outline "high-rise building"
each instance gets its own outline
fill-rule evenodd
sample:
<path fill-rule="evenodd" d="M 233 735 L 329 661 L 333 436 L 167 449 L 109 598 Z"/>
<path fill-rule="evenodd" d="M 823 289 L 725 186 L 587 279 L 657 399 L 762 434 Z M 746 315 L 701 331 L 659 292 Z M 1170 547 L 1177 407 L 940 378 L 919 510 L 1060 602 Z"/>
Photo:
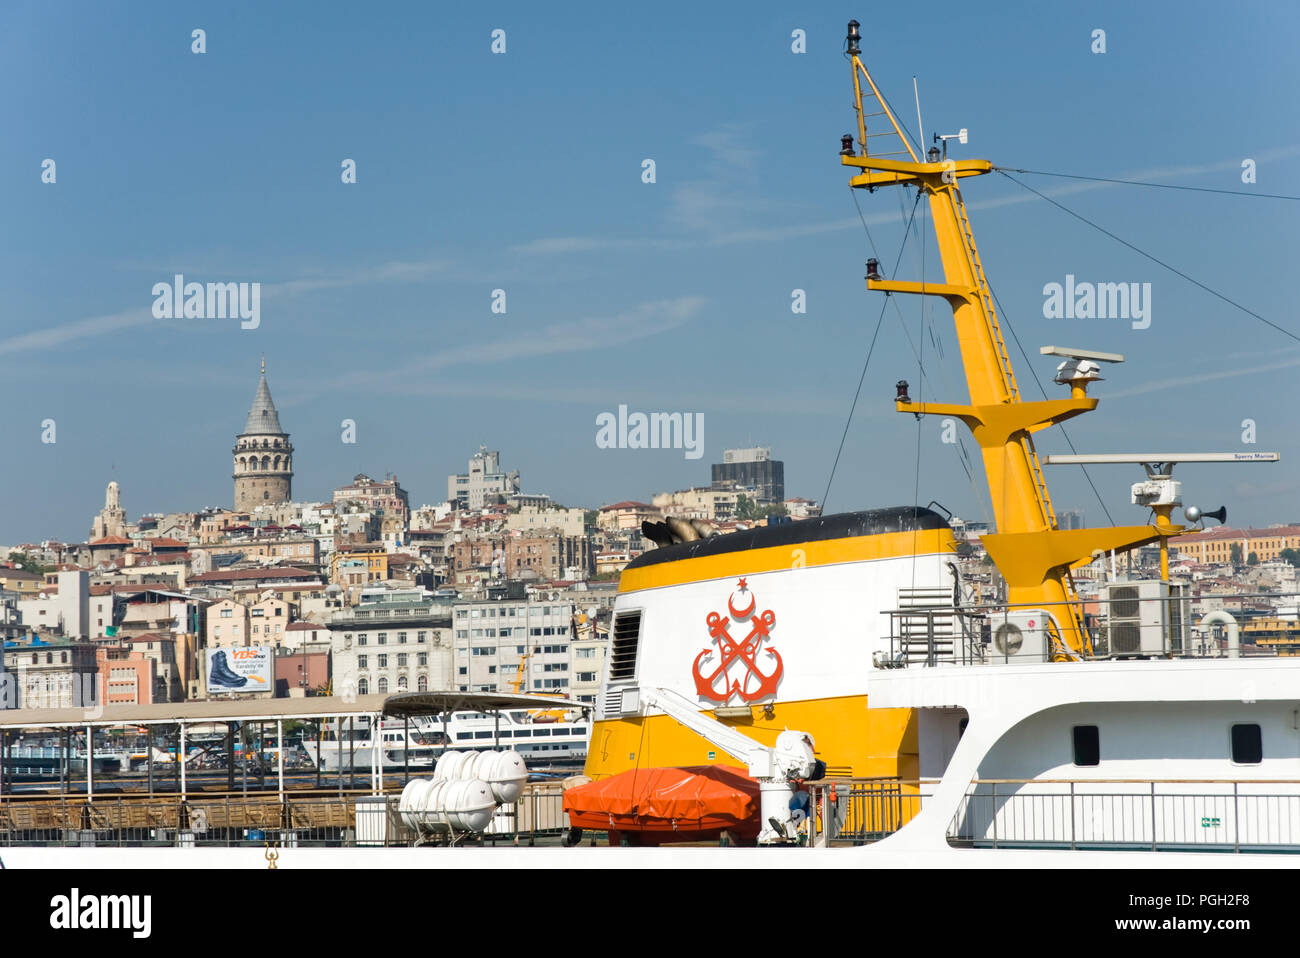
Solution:
<path fill-rule="evenodd" d="M 243 432 L 238 436 L 233 450 L 234 462 L 234 509 L 238 512 L 248 512 L 260 505 L 284 503 L 291 500 L 292 470 L 292 447 L 288 435 L 281 427 L 276 409 L 270 394 L 263 360 L 259 384 Z"/>
<path fill-rule="evenodd" d="M 490 451 L 484 446 L 480 446 L 479 451 L 469 460 L 467 473 L 448 476 L 448 501 L 454 503 L 457 509 L 480 510 L 487 504 L 495 503 L 500 496 L 503 502 L 520 491 L 520 474 L 518 469 L 505 474 L 500 468 L 500 455 L 498 451 Z"/>
<path fill-rule="evenodd" d="M 772 459 L 770 446 L 724 450 L 723 462 L 713 464 L 711 479 L 713 489 L 733 489 L 737 492 L 750 495 L 762 504 L 780 504 L 785 500 L 784 462 Z"/>

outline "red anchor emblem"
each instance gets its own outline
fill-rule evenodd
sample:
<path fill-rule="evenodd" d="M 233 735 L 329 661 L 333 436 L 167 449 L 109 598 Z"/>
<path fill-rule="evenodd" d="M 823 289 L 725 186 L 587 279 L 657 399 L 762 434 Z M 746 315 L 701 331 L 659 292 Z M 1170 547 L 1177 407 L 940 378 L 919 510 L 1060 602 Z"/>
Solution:
<path fill-rule="evenodd" d="M 706 618 L 710 636 L 717 644 L 718 664 L 707 677 L 701 671 L 701 661 L 716 652 L 714 648 L 706 648 L 697 655 L 692 668 L 698 696 L 722 704 L 735 694 L 746 704 L 775 693 L 783 672 L 783 661 L 775 649 L 761 649 L 763 640 L 770 639 L 770 631 L 776 621 L 775 614 L 769 609 L 755 616 L 756 600 L 743 578 L 738 581 L 738 592 L 749 595 L 749 604 L 743 609 L 735 608 L 735 594 L 728 598 L 727 608 L 730 615 L 726 616 L 711 611 Z M 729 635 L 728 626 L 732 621 L 739 622 L 747 618 L 751 619 L 751 630 L 746 638 L 738 643 Z M 765 651 L 777 661 L 772 673 L 764 673 L 756 662 L 760 651 Z M 745 665 L 746 673 L 743 679 L 729 681 L 729 669 L 738 659 Z M 757 679 L 757 687 L 750 688 L 751 678 Z"/>

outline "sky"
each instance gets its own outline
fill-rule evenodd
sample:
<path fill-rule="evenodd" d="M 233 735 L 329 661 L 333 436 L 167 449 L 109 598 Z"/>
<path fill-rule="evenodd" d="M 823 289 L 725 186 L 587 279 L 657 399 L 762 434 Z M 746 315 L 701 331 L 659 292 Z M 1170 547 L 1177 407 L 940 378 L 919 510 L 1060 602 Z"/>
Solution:
<path fill-rule="evenodd" d="M 446 481 L 484 443 L 521 474 L 525 491 L 588 507 L 706 483 L 724 448 L 763 444 L 785 463 L 787 495 L 822 500 L 883 300 L 863 286 L 864 259 L 875 254 L 902 278 L 936 278 L 939 264 L 928 215 L 919 213 L 906 244 L 902 218 L 915 196 L 893 188 L 854 197 L 838 157 L 840 135 L 853 129 L 851 73 L 842 53 L 847 19 L 863 20 L 863 59 L 907 126 L 916 130 L 915 75 L 925 135 L 970 130 L 950 155 L 1019 168 L 1259 193 L 1300 194 L 1300 63 L 1293 50 L 1300 8 L 1290 3 L 932 4 L 921 28 L 911 8 L 876 4 L 612 4 L 16 3 L 0 10 L 0 366 L 6 390 L 0 543 L 84 538 L 113 478 L 129 516 L 232 504 L 231 448 L 256 390 L 260 357 L 295 454 L 294 499 L 323 500 L 358 473 L 397 475 L 415 505 L 445 499 Z M 1230 525 L 1300 521 L 1300 446 L 1294 426 L 1300 344 L 995 174 L 963 181 L 963 192 L 1026 398 L 1061 395 L 1042 344 L 1122 352 L 1127 362 L 1106 368 L 1099 409 L 1066 426 L 1078 452 L 1279 451 L 1280 464 L 1181 466 L 1185 502 L 1229 509 Z M 893 382 L 910 379 L 914 399 L 966 400 L 949 309 L 900 296 L 887 307 L 827 502 L 832 511 L 936 501 L 968 519 L 991 519 L 986 487 L 969 479 L 938 421 L 895 413 Z M 1300 335 L 1288 281 L 1300 256 L 1296 201 L 1015 175 L 1021 181 L 1266 319 Z M 188 281 L 261 283 L 258 327 L 227 318 L 154 318 L 154 285 L 181 273 Z M 1044 316 L 1045 285 L 1075 281 L 1150 283 L 1150 323 Z M 619 409 L 703 415 L 703 450 L 599 448 L 596 418 Z M 1047 467 L 1057 510 L 1080 508 L 1090 524 L 1111 524 L 1078 467 Z M 1146 521 L 1128 497 L 1139 468 L 1095 466 L 1090 475 L 1115 523 Z M 1070 451 L 1058 429 L 1038 434 L 1040 453 Z"/>

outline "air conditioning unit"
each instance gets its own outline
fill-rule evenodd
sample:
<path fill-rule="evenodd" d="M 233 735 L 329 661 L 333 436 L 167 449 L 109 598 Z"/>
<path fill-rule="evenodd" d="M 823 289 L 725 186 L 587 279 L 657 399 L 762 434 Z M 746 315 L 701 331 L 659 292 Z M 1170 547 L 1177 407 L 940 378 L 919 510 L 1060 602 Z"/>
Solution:
<path fill-rule="evenodd" d="M 1169 583 L 1161 579 L 1108 583 L 1105 594 L 1107 619 L 1106 628 L 1106 652 L 1113 657 L 1142 657 L 1161 656 L 1175 650 L 1171 645 L 1171 625 L 1177 624 L 1177 642 L 1179 650 L 1187 633 L 1187 605 L 1184 585 L 1175 586 L 1172 595 Z M 1173 607 L 1177 615 L 1170 616 L 1171 598 L 1175 600 Z"/>
<path fill-rule="evenodd" d="M 988 661 L 994 664 L 1023 664 L 1042 663 L 1050 660 L 1050 644 L 1048 630 L 1053 621 L 1048 612 L 1038 609 L 1012 611 L 1002 614 L 995 613 L 989 617 L 990 641 L 986 654 Z"/>

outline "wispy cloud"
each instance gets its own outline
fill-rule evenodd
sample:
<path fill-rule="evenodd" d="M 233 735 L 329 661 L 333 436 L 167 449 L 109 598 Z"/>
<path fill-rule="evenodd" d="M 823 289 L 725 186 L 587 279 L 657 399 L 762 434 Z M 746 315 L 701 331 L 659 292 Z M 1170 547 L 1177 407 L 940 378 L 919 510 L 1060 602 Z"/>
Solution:
<path fill-rule="evenodd" d="M 577 236 L 542 238 L 512 247 L 516 253 L 536 255 L 560 255 L 614 249 L 697 248 L 749 243 L 783 242 L 814 235 L 858 229 L 862 222 L 855 216 L 817 222 L 724 227 L 727 213 L 744 210 L 752 215 L 754 207 L 743 194 L 726 194 L 731 182 L 719 176 L 685 184 L 674 194 L 672 222 L 679 227 L 690 227 L 693 235 L 673 237 L 619 237 Z M 1240 169 L 1240 157 L 1211 163 L 1147 168 L 1120 174 L 1115 179 L 1163 181 Z M 986 211 L 1039 202 L 1039 198 L 1024 190 L 967 202 L 968 210 Z M 1039 190 L 1053 199 L 1094 191 L 1139 188 L 1117 183 L 1089 181 L 1075 181 Z M 1300 144 L 1260 152 L 1255 159 L 1263 162 L 1300 155 Z M 892 210 L 865 214 L 868 226 L 897 223 L 900 215 Z M 718 133 L 708 140 L 720 155 L 733 156 L 732 150 L 721 150 L 728 137 Z M 752 156 L 736 148 L 735 156 Z M 1024 180 L 1037 188 L 1041 180 Z"/>
<path fill-rule="evenodd" d="M 104 335 L 125 329 L 157 321 L 153 316 L 150 306 L 80 320 L 62 325 L 29 331 L 0 341 L 0 355 L 55 347 L 86 338 Z"/>
<path fill-rule="evenodd" d="M 345 271 L 278 282 L 262 282 L 261 294 L 264 299 L 288 298 L 316 291 L 331 290 L 376 283 L 421 281 L 450 273 L 451 263 L 442 259 L 421 261 L 397 261 L 358 270 Z M 51 348 L 156 322 L 167 323 L 172 320 L 160 320 L 152 315 L 152 281 L 147 288 L 142 287 L 142 299 L 147 298 L 148 306 L 85 319 L 22 333 L 0 341 L 0 355 Z M 187 278 L 192 281 L 226 281 L 239 278 L 228 271 L 219 274 L 190 270 Z M 164 271 L 156 281 L 169 281 L 175 271 Z M 241 275 L 249 275 L 254 271 L 244 271 Z"/>
<path fill-rule="evenodd" d="M 1215 371 L 1211 371 L 1149 382 L 1133 388 L 1112 393 L 1106 398 L 1117 399 L 1131 397 L 1188 385 L 1193 385 L 1245 376 L 1254 376 L 1264 372 L 1300 367 L 1300 355 L 1294 355 L 1290 358 L 1273 363 L 1253 364 Z"/>
<path fill-rule="evenodd" d="M 527 335 L 501 335 L 501 330 L 485 325 L 484 339 L 477 343 L 442 348 L 395 368 L 391 365 L 376 369 L 351 372 L 331 380 L 329 388 L 364 386 L 388 392 L 407 392 L 412 386 L 404 379 L 438 370 L 507 362 L 514 360 L 605 349 L 672 331 L 688 323 L 699 314 L 707 300 L 696 295 L 648 302 L 613 315 L 561 321 L 539 328 Z M 286 400 L 286 406 L 299 403 L 322 393 L 310 391 L 297 393 Z"/>

